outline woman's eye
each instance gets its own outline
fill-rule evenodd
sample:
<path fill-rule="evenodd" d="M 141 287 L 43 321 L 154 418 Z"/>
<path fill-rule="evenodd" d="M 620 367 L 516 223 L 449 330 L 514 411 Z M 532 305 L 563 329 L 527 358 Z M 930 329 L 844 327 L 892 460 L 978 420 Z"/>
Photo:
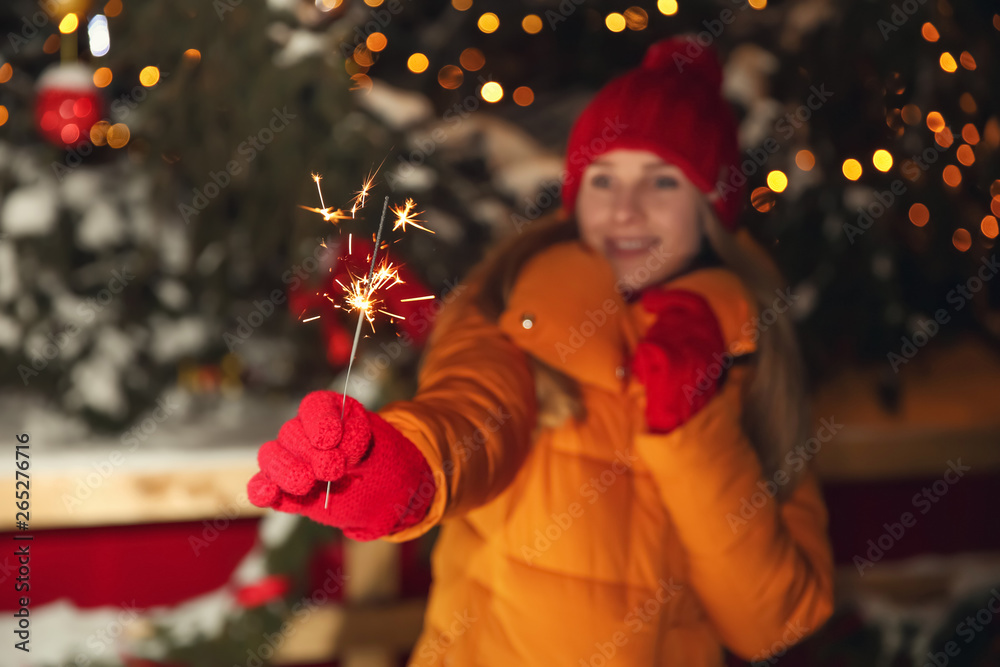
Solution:
<path fill-rule="evenodd" d="M 592 186 L 600 188 L 605 188 L 610 186 L 610 178 L 605 175 L 595 175 L 591 180 Z"/>
<path fill-rule="evenodd" d="M 664 189 L 669 189 L 677 186 L 679 184 L 675 178 L 667 176 L 660 176 L 655 179 L 655 184 L 657 188 Z"/>

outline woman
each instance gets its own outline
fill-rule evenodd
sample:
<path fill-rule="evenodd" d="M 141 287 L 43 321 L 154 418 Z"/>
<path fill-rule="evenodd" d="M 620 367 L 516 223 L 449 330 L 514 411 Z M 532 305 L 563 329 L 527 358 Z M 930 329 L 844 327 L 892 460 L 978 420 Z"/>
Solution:
<path fill-rule="evenodd" d="M 502 246 L 469 277 L 464 294 L 440 314 L 421 368 L 416 396 L 371 414 L 351 399 L 342 423 L 337 392 L 314 392 L 303 399 L 298 415 L 259 451 L 260 472 L 248 484 L 251 501 L 342 528 L 352 539 L 410 540 L 441 523 L 425 625 L 410 665 L 606 665 L 722 665 L 722 646 L 751 661 L 778 655 L 822 624 L 832 611 L 832 565 L 824 507 L 815 479 L 794 454 L 807 422 L 798 357 L 788 318 L 777 313 L 756 324 L 774 301 L 777 274 L 749 241 L 735 232 L 742 199 L 716 180 L 739 160 L 735 121 L 720 92 L 721 72 L 712 52 L 683 37 L 651 46 L 641 66 L 607 84 L 578 118 L 570 135 L 562 212 Z M 327 480 L 334 480 L 328 508 L 323 506 Z"/>

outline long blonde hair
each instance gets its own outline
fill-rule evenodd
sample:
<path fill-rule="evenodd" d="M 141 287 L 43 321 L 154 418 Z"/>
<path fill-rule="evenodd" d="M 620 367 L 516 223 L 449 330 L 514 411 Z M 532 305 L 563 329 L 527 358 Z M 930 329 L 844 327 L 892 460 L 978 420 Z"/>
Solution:
<path fill-rule="evenodd" d="M 779 470 L 788 475 L 788 483 L 777 485 L 779 501 L 785 498 L 795 487 L 802 472 L 791 467 L 788 454 L 804 440 L 810 423 L 803 366 L 790 315 L 787 311 L 768 326 L 761 326 L 753 361 L 753 375 L 744 399 L 743 426 L 760 459 L 767 480 L 772 480 Z M 470 279 L 480 285 L 476 303 L 485 316 L 495 321 L 503 311 L 521 268 L 534 254 L 555 243 L 580 239 L 577 221 L 554 213 L 533 223 L 520 234 L 506 239 L 477 267 Z M 763 249 L 744 231 L 735 234 L 724 229 L 707 201 L 701 198 L 701 221 L 708 244 L 725 267 L 733 271 L 755 297 L 759 313 L 771 308 L 783 284 L 780 273 Z M 533 358 L 540 427 L 556 426 L 568 418 L 583 419 L 586 415 L 578 384 L 572 378 Z"/>

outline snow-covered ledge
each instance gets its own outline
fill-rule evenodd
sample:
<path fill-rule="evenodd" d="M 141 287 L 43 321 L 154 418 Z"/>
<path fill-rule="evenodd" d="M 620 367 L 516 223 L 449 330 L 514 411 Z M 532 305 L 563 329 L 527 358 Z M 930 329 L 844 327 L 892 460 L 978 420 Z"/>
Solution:
<path fill-rule="evenodd" d="M 245 484 L 258 469 L 256 453 L 262 443 L 275 437 L 282 423 L 296 413 L 297 399 L 265 399 L 246 394 L 234 399 L 219 399 L 214 407 L 197 412 L 192 406 L 203 405 L 205 400 L 179 392 L 166 393 L 150 413 L 120 434 L 96 438 L 36 395 L 7 393 L 0 395 L 0 421 L 7 431 L 9 459 L 0 469 L 0 493 L 15 497 L 14 434 L 29 434 L 30 526 L 34 529 L 197 520 L 226 514 L 228 518 L 260 516 L 266 511 L 248 503 Z M 13 531 L 16 519 L 12 511 L 0 517 L 0 529 Z"/>

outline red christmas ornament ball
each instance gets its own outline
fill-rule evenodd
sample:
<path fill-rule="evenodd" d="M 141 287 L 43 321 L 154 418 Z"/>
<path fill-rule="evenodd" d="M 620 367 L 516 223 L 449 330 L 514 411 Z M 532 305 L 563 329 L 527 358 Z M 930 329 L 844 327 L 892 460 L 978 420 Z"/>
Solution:
<path fill-rule="evenodd" d="M 35 119 L 38 132 L 49 142 L 59 147 L 68 149 L 77 147 L 90 142 L 90 128 L 103 117 L 103 100 L 92 80 L 92 74 L 87 67 L 79 63 L 57 65 L 46 70 L 39 79 L 35 108 Z"/>

